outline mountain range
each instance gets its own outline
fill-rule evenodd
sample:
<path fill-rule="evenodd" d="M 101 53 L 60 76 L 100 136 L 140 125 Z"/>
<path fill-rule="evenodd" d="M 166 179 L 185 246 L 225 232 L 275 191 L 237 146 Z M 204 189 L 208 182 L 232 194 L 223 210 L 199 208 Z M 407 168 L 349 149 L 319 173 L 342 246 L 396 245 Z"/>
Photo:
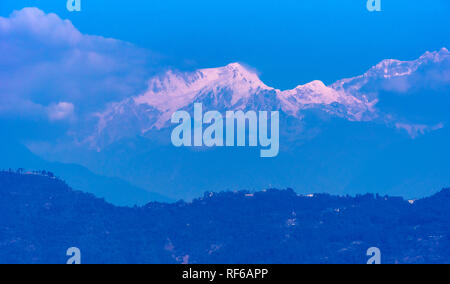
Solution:
<path fill-rule="evenodd" d="M 439 51 L 426 53 L 418 59 L 410 61 L 384 60 L 359 77 L 340 80 L 328 86 L 319 80 L 284 91 L 267 86 L 259 78 L 257 72 L 242 64 L 235 63 L 219 68 L 202 69 L 192 72 L 167 71 L 149 79 L 146 91 L 109 104 L 105 109 L 91 114 L 88 123 L 80 123 L 71 130 L 65 139 L 43 143 L 27 143 L 28 148 L 45 159 L 84 166 L 98 175 L 120 178 L 138 187 L 175 199 L 192 199 L 209 190 L 234 190 L 238 189 L 259 190 L 271 187 L 291 187 L 300 193 L 321 192 L 336 194 L 354 194 L 370 192 L 415 198 L 427 196 L 448 185 L 450 168 L 448 163 L 449 153 L 446 143 L 450 136 L 448 128 L 450 97 L 450 52 L 445 47 Z M 170 142 L 170 134 L 173 127 L 170 122 L 171 115 L 178 110 L 192 112 L 194 103 L 203 103 L 204 111 L 253 110 L 280 111 L 280 155 L 273 159 L 261 160 L 255 149 L 247 148 L 220 149 L 216 148 L 175 148 Z"/>
<path fill-rule="evenodd" d="M 206 109 L 223 111 L 230 110 L 279 110 L 289 117 L 300 120 L 304 119 L 304 112 L 309 109 L 321 110 L 333 116 L 340 117 L 350 121 L 373 121 L 378 119 L 393 123 L 399 128 L 406 120 L 390 118 L 391 114 L 378 107 L 380 100 L 380 91 L 394 91 L 406 93 L 416 88 L 418 84 L 441 84 L 445 85 L 449 84 L 448 66 L 450 58 L 450 52 L 444 48 L 438 52 L 428 52 L 418 59 L 413 61 L 385 60 L 380 63 L 361 76 L 341 80 L 329 86 L 320 81 L 314 81 L 291 90 L 282 91 L 269 87 L 263 83 L 255 72 L 239 63 L 233 63 L 221 68 L 204 69 L 188 73 L 170 71 L 149 80 L 147 92 L 113 104 L 99 115 L 99 121 L 94 135 L 87 139 L 96 145 L 106 142 L 112 143 L 124 137 L 138 135 L 144 135 L 152 130 L 158 130 L 169 127 L 172 114 L 178 110 L 191 110 L 194 103 L 203 103 Z M 421 130 L 411 125 L 412 129 L 405 129 L 412 135 Z M 439 76 L 433 76 L 432 72 L 437 72 Z M 428 129 L 424 124 L 422 131 Z"/>
<path fill-rule="evenodd" d="M 0 141 L 0 168 L 5 169 L 17 169 L 21 168 L 25 171 L 40 170 L 44 169 L 64 178 L 68 182 L 75 188 L 82 191 L 93 194 L 99 198 L 103 198 L 108 202 L 121 206 L 127 206 L 144 205 L 151 201 L 172 202 L 173 200 L 164 196 L 154 193 L 138 187 L 118 178 L 114 178 L 97 175 L 86 168 L 80 165 L 46 161 L 30 152 L 27 148 L 16 141 L 5 138 Z"/>

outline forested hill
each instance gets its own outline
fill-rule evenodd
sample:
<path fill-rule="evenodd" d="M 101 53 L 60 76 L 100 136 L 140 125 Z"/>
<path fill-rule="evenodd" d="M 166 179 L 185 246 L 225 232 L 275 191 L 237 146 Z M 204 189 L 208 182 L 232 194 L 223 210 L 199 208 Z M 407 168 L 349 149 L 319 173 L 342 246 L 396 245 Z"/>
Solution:
<path fill-rule="evenodd" d="M 66 250 L 71 247 L 77 247 L 81 250 L 83 263 L 367 263 L 366 250 L 371 247 L 380 247 L 383 263 L 450 263 L 450 190 L 444 190 L 430 198 L 414 201 L 408 201 L 398 198 L 369 195 L 353 197 L 338 197 L 327 195 L 298 196 L 291 190 L 270 190 L 253 194 L 244 192 L 209 193 L 191 203 L 180 202 L 172 204 L 151 203 L 143 207 L 130 208 L 113 206 L 92 195 L 73 190 L 62 181 L 47 173 L 43 174 L 0 172 L 0 263 L 63 263 L 67 262 Z"/>

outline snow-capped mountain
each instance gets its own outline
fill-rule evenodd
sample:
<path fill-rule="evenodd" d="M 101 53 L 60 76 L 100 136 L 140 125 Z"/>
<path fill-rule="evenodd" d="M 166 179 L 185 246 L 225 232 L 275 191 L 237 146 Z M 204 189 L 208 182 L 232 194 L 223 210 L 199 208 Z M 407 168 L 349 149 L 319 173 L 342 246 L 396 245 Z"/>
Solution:
<path fill-rule="evenodd" d="M 224 67 L 199 70 L 192 73 L 176 73 L 170 70 L 165 75 L 150 79 L 147 92 L 133 99 L 133 102 L 137 105 L 153 108 L 160 112 L 160 116 L 157 121 L 154 127 L 161 128 L 169 121 L 173 113 L 178 110 L 186 108 L 194 102 L 205 102 L 206 105 L 210 105 L 216 107 L 231 109 L 245 109 L 249 103 L 252 97 L 263 93 L 273 91 L 273 89 L 265 85 L 256 74 L 248 70 L 239 63 L 234 63 Z"/>
<path fill-rule="evenodd" d="M 108 144 L 122 138 L 146 133 L 151 130 L 160 130 L 169 126 L 172 114 L 178 110 L 191 108 L 195 102 L 202 102 L 205 109 L 224 110 L 249 109 L 261 109 L 262 104 L 267 104 L 266 109 L 270 110 L 274 105 L 276 97 L 276 90 L 265 85 L 254 72 L 237 63 L 233 63 L 227 66 L 219 68 L 204 69 L 189 73 L 170 71 L 149 80 L 147 91 L 140 95 L 112 104 L 105 112 L 98 114 L 99 120 L 95 134 L 89 138 L 90 142 L 97 146 L 101 144 Z"/>
<path fill-rule="evenodd" d="M 331 87 L 327 87 L 322 81 L 314 81 L 313 82 L 299 86 L 293 90 L 279 91 L 277 94 L 278 99 L 282 102 L 282 110 L 293 116 L 299 117 L 299 113 L 303 110 L 311 108 L 319 108 L 337 116 L 343 117 L 352 121 L 354 120 L 359 121 L 369 119 L 373 117 L 375 111 L 373 107 L 377 100 L 370 102 L 363 96 L 360 98 L 350 95 L 344 90 L 337 90 Z M 343 111 L 338 111 L 339 106 L 343 108 Z"/>
<path fill-rule="evenodd" d="M 380 83 L 380 80 L 388 81 L 398 79 L 404 79 L 415 74 L 423 67 L 436 65 L 442 63 L 449 63 L 450 57 L 450 53 L 447 48 L 443 48 L 439 51 L 433 52 L 427 52 L 416 60 L 410 61 L 403 61 L 391 59 L 384 60 L 366 72 L 365 74 L 352 78 L 340 80 L 330 86 L 332 88 L 338 91 L 344 91 L 356 97 L 363 95 L 363 88 L 369 86 L 373 90 L 367 89 L 364 91 L 368 92 L 374 92 L 380 89 L 383 85 L 374 86 L 374 83 Z M 440 72 L 447 72 L 447 77 L 449 72 L 448 68 L 440 69 Z M 449 81 L 449 77 L 441 79 Z"/>
<path fill-rule="evenodd" d="M 82 127 L 86 136 L 80 135 L 82 143 L 74 145 L 70 143 L 51 148 L 49 159 L 82 165 L 101 175 L 118 177 L 135 185 L 174 199 L 196 197 L 209 190 L 261 189 L 273 187 L 296 189 L 299 193 L 324 192 L 339 194 L 351 194 L 371 192 L 395 194 L 414 198 L 429 194 L 448 185 L 450 170 L 448 144 L 450 137 L 448 106 L 450 102 L 450 53 L 446 48 L 436 52 L 430 52 L 413 61 L 385 60 L 371 68 L 363 75 L 338 81 L 328 86 L 319 80 L 288 90 L 279 90 L 263 83 L 255 71 L 236 63 L 223 67 L 187 72 L 170 71 L 150 79 L 146 91 L 111 104 L 95 116 L 95 129 Z M 280 152 L 277 158 L 262 160 L 258 149 L 238 147 L 226 148 L 215 147 L 203 149 L 185 147 L 177 148 L 170 144 L 171 114 L 180 109 L 192 112 L 193 104 L 202 102 L 204 110 L 276 110 L 280 111 Z M 411 188 L 415 194 L 410 196 Z"/>
<path fill-rule="evenodd" d="M 380 90 L 391 88 L 401 90 L 408 87 L 408 80 L 419 74 L 421 69 L 443 63 L 447 64 L 450 60 L 450 52 L 445 48 L 437 52 L 428 52 L 415 61 L 385 60 L 373 67 L 363 75 L 348 79 L 341 80 L 329 86 L 320 81 L 316 81 L 299 86 L 292 90 L 279 90 L 268 86 L 261 81 L 256 72 L 238 63 L 234 63 L 218 68 L 203 69 L 193 72 L 183 72 L 170 71 L 149 80 L 147 91 L 138 95 L 110 105 L 104 112 L 97 114 L 99 119 L 95 132 L 88 140 L 90 144 L 98 147 L 112 143 L 122 138 L 143 135 L 152 130 L 160 130 L 169 127 L 172 114 L 178 110 L 191 110 L 194 103 L 203 103 L 205 110 L 218 110 L 224 112 L 230 110 L 263 110 L 280 111 L 288 117 L 299 120 L 303 119 L 303 111 L 310 109 L 317 109 L 331 115 L 351 121 L 370 121 L 380 118 L 394 125 L 404 125 L 405 122 L 400 123 L 393 121 L 391 114 L 384 113 L 377 108 Z M 448 69 L 443 68 L 446 74 L 442 74 L 440 80 L 449 80 Z"/>

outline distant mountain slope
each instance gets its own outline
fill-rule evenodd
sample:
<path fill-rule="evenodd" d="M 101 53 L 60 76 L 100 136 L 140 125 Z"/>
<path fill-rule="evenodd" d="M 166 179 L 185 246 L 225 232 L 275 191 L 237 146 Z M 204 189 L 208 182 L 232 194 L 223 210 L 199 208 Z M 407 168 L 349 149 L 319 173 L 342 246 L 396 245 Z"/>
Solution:
<path fill-rule="evenodd" d="M 84 167 L 73 164 L 67 164 L 55 162 L 48 162 L 36 156 L 18 142 L 4 139 L 0 141 L 0 169 L 13 169 L 24 168 L 28 170 L 38 170 L 45 169 L 66 180 L 72 187 L 82 191 L 94 194 L 99 197 L 103 198 L 107 201 L 119 206 L 126 206 L 143 205 L 151 201 L 170 202 L 172 200 L 159 194 L 150 192 L 132 185 L 118 178 L 112 178 L 96 175 Z"/>
<path fill-rule="evenodd" d="M 320 192 L 334 194 L 376 193 L 400 196 L 407 198 L 421 198 L 431 195 L 450 185 L 450 152 L 447 145 L 450 138 L 450 128 L 445 128 L 411 139 L 408 134 L 375 122 L 351 122 L 341 119 L 316 118 L 313 113 L 302 121 L 311 129 L 297 135 L 306 138 L 303 142 L 290 141 L 288 136 L 282 134 L 280 139 L 281 149 L 279 156 L 272 159 L 261 159 L 258 148 L 224 148 L 200 149 L 176 148 L 170 145 L 162 145 L 155 140 L 142 137 L 121 140 L 100 152 L 92 152 L 87 155 L 79 154 L 74 162 L 85 165 L 103 175 L 115 176 L 174 199 L 192 200 L 206 191 L 215 191 L 243 189 L 258 191 L 267 188 L 293 188 L 299 193 Z M 166 133 L 165 137 L 170 137 L 170 133 Z"/>
<path fill-rule="evenodd" d="M 252 194 L 247 192 L 209 193 L 191 203 L 180 202 L 173 204 L 152 203 L 140 208 L 121 208 L 110 205 L 92 195 L 72 190 L 62 181 L 44 176 L 0 172 L 0 257 L 0 263 L 66 263 L 65 251 L 74 246 L 81 249 L 83 263 L 345 263 L 367 263 L 366 251 L 370 246 L 381 248 L 383 263 L 450 263 L 450 190 L 445 190 L 429 198 L 409 202 L 399 198 L 364 195 L 353 197 L 338 197 L 327 195 L 298 196 L 291 190 L 273 190 Z"/>

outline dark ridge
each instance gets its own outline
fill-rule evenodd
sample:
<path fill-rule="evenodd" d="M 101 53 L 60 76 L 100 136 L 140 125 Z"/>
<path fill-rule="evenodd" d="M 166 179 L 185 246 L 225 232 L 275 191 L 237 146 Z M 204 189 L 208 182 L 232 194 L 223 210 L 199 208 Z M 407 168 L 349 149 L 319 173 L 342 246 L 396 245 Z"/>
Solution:
<path fill-rule="evenodd" d="M 346 196 L 341 197 L 324 194 L 307 196 L 297 195 L 292 189 L 284 190 L 273 189 L 262 192 L 251 193 L 246 191 L 213 193 L 208 193 L 192 202 L 162 203 L 151 203 L 141 207 L 116 207 L 90 194 L 72 190 L 66 183 L 47 172 L 0 172 L 0 263 L 63 263 L 67 262 L 66 249 L 77 246 L 82 251 L 82 263 L 256 263 L 367 263 L 367 248 L 376 247 L 381 249 L 383 263 L 450 263 L 450 189 L 446 189 L 433 196 L 412 202 L 400 198 L 367 194 L 354 197 Z"/>

